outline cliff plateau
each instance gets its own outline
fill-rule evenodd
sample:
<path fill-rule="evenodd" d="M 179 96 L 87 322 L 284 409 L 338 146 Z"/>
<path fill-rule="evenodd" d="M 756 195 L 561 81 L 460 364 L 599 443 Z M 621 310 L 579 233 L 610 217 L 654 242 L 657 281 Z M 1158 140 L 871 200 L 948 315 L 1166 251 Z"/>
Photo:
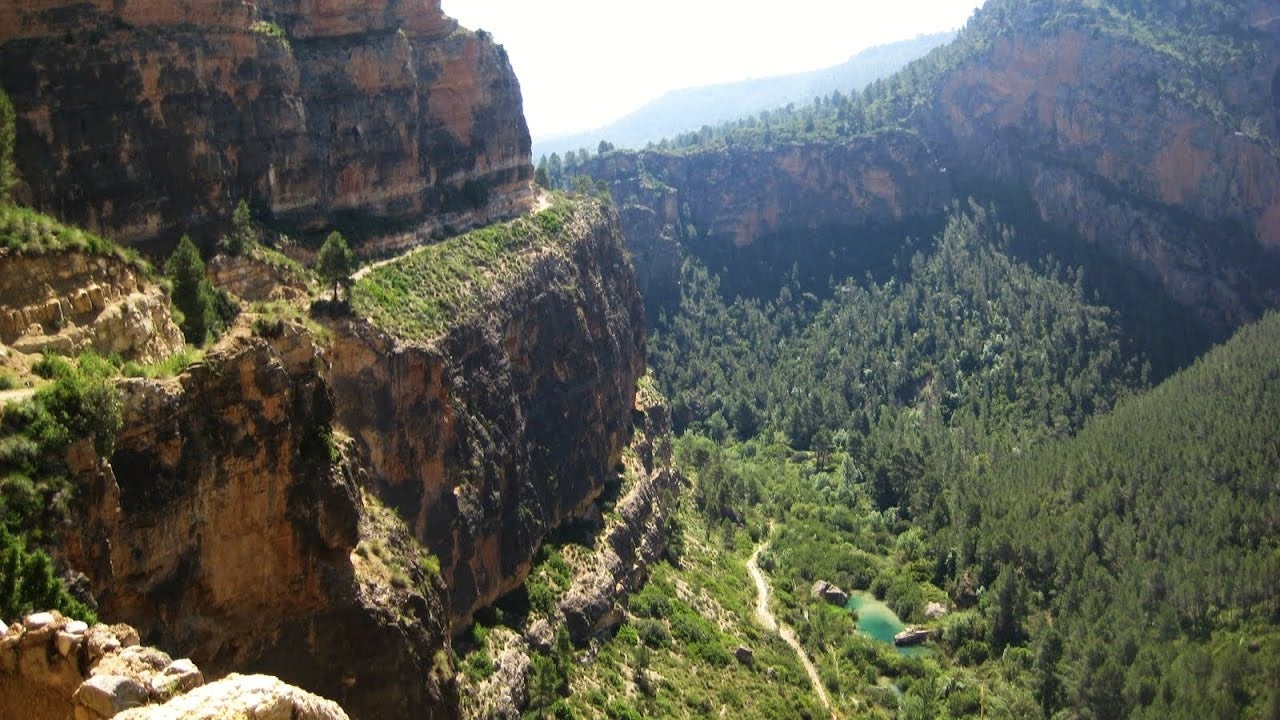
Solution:
<path fill-rule="evenodd" d="M 266 0 L 253 4 L 232 0 L 192 3 L 43 0 L 0 6 L 0 80 L 17 112 L 16 160 L 21 176 L 19 201 L 127 243 L 170 243 L 185 231 L 208 241 L 223 228 L 237 200 L 248 199 L 260 217 L 297 232 L 337 227 L 364 238 L 419 228 L 395 244 L 409 244 L 449 226 L 482 224 L 523 211 L 529 205 L 530 143 L 518 85 L 503 50 L 486 36 L 461 29 L 441 12 L 439 0 L 379 0 L 373 3 Z"/>
<path fill-rule="evenodd" d="M 488 240 L 487 230 L 406 257 L 373 272 L 355 288 L 356 308 L 373 306 L 385 287 L 403 286 L 401 272 L 453 265 L 464 275 L 441 280 L 468 296 L 437 331 L 418 335 L 406 327 L 379 328 L 377 316 L 405 317 L 413 311 L 401 306 L 374 307 L 375 320 L 342 323 L 330 354 L 338 423 L 355 438 L 377 493 L 407 521 L 415 537 L 439 558 L 449 591 L 452 625 L 456 631 L 469 624 L 472 613 L 520 585 L 546 532 L 588 508 L 617 464 L 628 437 L 636 384 L 644 371 L 644 325 L 641 304 L 624 251 L 616 214 L 595 200 L 559 201 L 537 215 L 496 231 L 515 238 L 538 227 L 555 227 L 543 238 L 501 253 L 492 264 L 478 267 L 456 259 Z M 437 289 L 425 283 L 408 287 L 410 299 L 429 299 Z M 489 284 L 484 276 L 508 278 Z"/>

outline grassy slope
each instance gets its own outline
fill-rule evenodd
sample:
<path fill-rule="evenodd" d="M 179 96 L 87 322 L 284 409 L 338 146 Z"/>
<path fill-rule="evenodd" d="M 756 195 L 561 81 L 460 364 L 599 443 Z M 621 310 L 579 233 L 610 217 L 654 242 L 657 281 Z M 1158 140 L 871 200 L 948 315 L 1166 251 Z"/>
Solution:
<path fill-rule="evenodd" d="M 351 292 L 351 302 L 356 312 L 371 319 L 376 325 L 405 339 L 423 341 L 436 337 L 451 324 L 478 310 L 495 288 L 528 268 L 541 253 L 562 251 L 572 237 L 566 230 L 574 217 L 589 208 L 598 212 L 596 201 L 557 196 L 550 207 L 532 216 L 490 226 L 419 249 L 373 269 L 356 283 Z"/>

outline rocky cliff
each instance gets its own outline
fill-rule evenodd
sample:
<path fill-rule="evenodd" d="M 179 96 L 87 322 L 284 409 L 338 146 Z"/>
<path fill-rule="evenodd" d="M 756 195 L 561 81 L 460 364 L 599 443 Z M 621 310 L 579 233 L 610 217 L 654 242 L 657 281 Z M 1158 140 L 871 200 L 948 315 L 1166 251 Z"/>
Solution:
<path fill-rule="evenodd" d="M 533 654 L 552 652 L 558 631 L 563 627 L 572 642 L 582 646 L 601 633 L 614 629 L 624 621 L 630 594 L 642 588 L 652 566 L 665 552 L 685 479 L 672 463 L 670 411 L 651 376 L 641 381 L 634 410 L 631 441 L 623 452 L 623 468 L 612 481 L 615 485 L 580 526 L 575 541 L 580 551 L 567 558 L 568 584 L 548 613 L 530 612 L 517 633 L 506 627 L 493 628 L 473 650 L 492 659 L 494 672 L 485 679 L 463 679 L 464 717 L 489 720 L 519 718 L 528 698 L 528 675 Z"/>
<path fill-rule="evenodd" d="M 952 181 L 928 144 L 912 133 L 896 132 L 858 138 L 836 145 L 813 143 L 770 148 L 730 147 L 718 151 L 677 154 L 654 151 L 609 154 L 594 158 L 583 172 L 606 180 L 618 205 L 640 288 L 650 308 L 669 307 L 676 298 L 682 248 L 715 268 L 732 268 L 725 281 L 745 290 L 758 282 L 776 293 L 779 274 L 798 262 L 825 281 L 827 274 L 855 264 L 852 258 L 879 251 L 870 245 L 876 229 L 897 226 L 942 212 L 953 196 Z M 832 233 L 862 227 L 861 237 L 835 239 Z M 838 259 L 829 244 L 838 242 Z"/>
<path fill-rule="evenodd" d="M 123 380 L 124 428 L 109 462 L 97 461 L 86 448 L 71 463 L 80 478 L 82 514 L 78 532 L 66 534 L 64 560 L 89 576 L 103 616 L 131 622 L 149 642 L 190 654 L 208 673 L 265 672 L 338 701 L 358 718 L 407 716 L 451 717 L 456 703 L 448 661 L 446 600 L 438 578 L 427 570 L 417 552 L 391 540 L 393 534 L 355 483 L 356 470 L 340 459 L 341 442 L 331 434 L 332 398 L 323 375 L 324 361 L 310 334 L 298 325 L 259 323 L 255 334 L 242 327 L 174 380 Z M 366 562 L 355 552 L 362 536 L 380 540 L 378 563 Z M 398 575 L 374 570 L 394 565 Z"/>
<path fill-rule="evenodd" d="M 238 199 L 248 199 L 259 216 L 294 231 L 337 227 L 364 238 L 422 227 L 395 241 L 402 245 L 450 225 L 480 224 L 521 211 L 529 204 L 530 144 L 519 88 L 504 51 L 485 35 L 469 33 L 443 14 L 438 0 L 378 0 L 373 2 L 290 0 L 184 2 L 41 0 L 0 6 L 0 80 L 17 111 L 16 160 L 22 180 L 17 199 L 61 218 L 128 242 L 171 241 L 185 231 L 207 240 L 221 229 Z"/>
<path fill-rule="evenodd" d="M 1139 274 L 1213 329 L 1228 329 L 1280 303 L 1280 28 L 1272 3 L 1244 0 L 1219 11 L 1173 12 L 1158 8 L 1137 16 L 1106 2 L 1086 5 L 993 0 L 977 15 L 953 46 L 879 87 L 839 121 L 866 113 L 868 134 L 801 142 L 721 141 L 687 150 L 607 154 L 589 161 L 580 171 L 607 181 L 621 207 L 624 226 L 650 310 L 676 288 L 679 248 L 694 254 L 731 284 L 736 276 L 772 274 L 773 284 L 796 264 L 829 253 L 834 273 L 851 247 L 893 239 L 875 232 L 887 220 L 936 213 L 951 196 L 993 200 L 1013 216 L 1034 219 L 1027 235 L 1059 235 L 1112 264 Z M 823 239 L 824 225 L 837 232 Z"/>
<path fill-rule="evenodd" d="M 245 314 L 229 335 L 177 378 L 119 381 L 125 423 L 111 458 L 97 459 L 86 442 L 78 445 L 69 462 L 80 485 L 78 531 L 65 533 L 62 559 L 88 576 L 101 616 L 129 622 L 150 642 L 188 654 L 208 673 L 262 672 L 335 700 L 357 720 L 387 717 L 454 717 L 460 711 L 449 639 L 477 610 L 522 584 L 543 536 L 566 520 L 587 511 L 622 461 L 630 437 L 637 381 L 644 372 L 644 330 L 641 308 L 613 211 L 598 201 L 558 199 L 542 213 L 433 246 L 374 270 L 354 291 L 373 294 L 401 264 L 491 249 L 493 237 L 508 237 L 515 244 L 488 255 L 490 263 L 451 264 L 472 284 L 413 285 L 414 301 L 435 302 L 438 291 L 466 300 L 430 334 L 416 334 L 359 317 L 328 318 L 320 346 L 316 328 Z M 619 563 L 620 583 L 634 576 L 629 560 L 656 546 L 646 533 Z"/>
<path fill-rule="evenodd" d="M 1210 325 L 1229 328 L 1280 304 L 1280 77 L 1280 23 L 1273 22 L 1274 4 L 1245 2 L 1236 16 L 1216 27 L 1180 26 L 1171 19 L 1156 25 L 1160 39 L 1129 30 L 1122 16 L 1102 9 L 1063 17 L 1044 17 L 1042 8 L 1023 8 L 1006 19 L 1005 31 L 987 48 L 949 70 L 938 82 L 933 113 L 921 121 L 944 161 L 976 183 L 1014 186 L 1025 192 L 1042 221 L 1068 230 L 1145 274 Z"/>
<path fill-rule="evenodd" d="M 453 628 L 465 628 L 473 612 L 521 584 L 545 533 L 590 506 L 619 460 L 628 435 L 636 384 L 644 369 L 644 325 L 640 301 L 624 251 L 615 213 L 597 201 L 561 201 L 541 214 L 496 231 L 517 239 L 537 226 L 554 226 L 554 240 L 500 250 L 491 264 L 475 266 L 461 259 L 490 246 L 495 231 L 479 231 L 418 260 L 410 256 L 360 282 L 355 294 L 378 299 L 391 288 L 411 282 L 409 308 L 438 292 L 425 280 L 398 282 L 399 264 L 429 272 L 438 267 L 457 267 L 462 274 L 442 281 L 467 297 L 434 332 L 416 335 L 403 326 L 389 330 L 365 319 L 342 324 L 330 353 L 338 422 L 354 437 L 377 493 L 408 522 L 414 536 L 439 558 L 449 593 Z M 410 311 L 395 307 L 389 315 L 402 316 Z"/>
<path fill-rule="evenodd" d="M 181 349 L 185 343 L 179 329 L 173 322 L 170 301 L 158 284 L 150 280 L 141 267 L 116 256 L 69 251 L 44 254 L 0 253 L 0 343 L 30 356 L 46 351 L 68 355 L 90 350 L 106 356 L 115 355 L 145 363 L 163 360 Z"/>

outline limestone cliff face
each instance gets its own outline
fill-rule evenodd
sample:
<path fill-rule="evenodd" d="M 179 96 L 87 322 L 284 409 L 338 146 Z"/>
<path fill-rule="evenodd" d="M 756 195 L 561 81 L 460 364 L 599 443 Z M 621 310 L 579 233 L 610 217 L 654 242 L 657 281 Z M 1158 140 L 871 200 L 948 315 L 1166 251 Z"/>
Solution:
<path fill-rule="evenodd" d="M 123 381 L 124 429 L 108 464 L 83 456 L 72 461 L 79 472 L 84 509 L 78 533 L 67 533 L 65 560 L 90 576 L 102 616 L 131 622 L 148 641 L 189 654 L 208 672 L 263 671 L 340 702 L 357 718 L 409 716 L 451 717 L 456 701 L 450 677 L 436 655 L 448 646 L 442 589 L 413 559 L 397 561 L 413 582 L 381 593 L 375 574 L 359 572 L 353 553 L 367 523 L 367 510 L 349 467 L 333 462 L 332 399 L 322 376 L 323 361 L 308 332 L 292 325 L 265 326 L 258 337 L 240 329 L 177 379 Z"/>
<path fill-rule="evenodd" d="M 996 200 L 1005 211 L 1031 212 L 1053 232 L 1101 250 L 1110 260 L 1145 276 L 1210 327 L 1225 330 L 1280 304 L 1280 27 L 1273 2 L 1232 3 L 1234 17 L 1213 28 L 1177 28 L 1172 12 L 1157 21 L 1177 37 L 1155 41 L 1103 6 L 992 0 L 960 37 L 957 59 L 912 81 L 909 116 L 890 121 L 903 127 L 836 144 L 782 145 L 747 151 L 734 146 L 670 155 L 657 152 L 613 153 L 592 160 L 582 171 L 609 183 L 620 206 L 641 285 L 651 310 L 675 292 L 680 249 L 695 254 L 729 283 L 739 274 L 771 272 L 774 281 L 818 252 L 836 259 L 886 220 L 937 213 L 950 196 Z M 823 224 L 844 226 L 832 244 L 803 245 L 787 227 L 820 231 Z M 1219 53 L 1213 63 L 1194 58 L 1195 52 Z M 776 250 L 763 256 L 751 248 L 771 244 Z"/>
<path fill-rule="evenodd" d="M 1162 285 L 1175 300 L 1190 308 L 1213 326 L 1228 327 L 1257 315 L 1263 307 L 1280 305 L 1280 94 L 1280 25 L 1259 19 L 1239 29 L 1251 46 L 1250 52 L 1211 77 L 1168 54 L 1125 37 L 1065 25 L 1043 30 L 1027 17 L 1025 31 L 998 39 L 990 50 L 950 71 L 939 85 L 936 112 L 925 121 L 931 138 L 947 163 L 982 181 L 1024 188 L 1044 221 L 1073 230 L 1086 242 L 1102 246 Z"/>
<path fill-rule="evenodd" d="M 615 214 L 596 203 L 583 202 L 564 228 L 569 237 L 562 253 L 535 253 L 522 275 L 498 286 L 477 310 L 428 343 L 395 338 L 361 320 L 345 324 L 330 353 L 338 422 L 356 439 L 376 492 L 409 523 L 414 535 L 441 560 L 455 630 L 464 628 L 474 611 L 522 584 L 542 536 L 558 524 L 588 507 L 619 460 L 627 438 L 636 383 L 644 369 L 644 326 L 640 300 L 625 256 Z"/>
<path fill-rule="evenodd" d="M 716 268 L 727 266 L 748 274 L 756 270 L 775 275 L 804 259 L 792 239 L 799 234 L 814 234 L 833 228 L 888 226 L 941 212 L 953 194 L 951 179 L 928 145 L 912 134 L 896 132 L 854 139 L 839 145 L 808 144 L 765 149 L 740 148 L 684 154 L 655 152 L 612 153 L 594 158 L 583 172 L 607 181 L 619 207 L 641 290 L 650 306 L 669 305 L 678 285 L 681 246 Z"/>
<path fill-rule="evenodd" d="M 442 14 L 438 0 L 289 0 L 181 2 L 40 0 L 0 6 L 0 80 L 17 109 L 19 199 L 66 220 L 129 242 L 171 241 L 184 231 L 206 240 L 220 230 L 237 200 L 247 198 L 261 216 L 298 231 L 337 225 L 349 230 L 425 227 L 428 235 L 445 222 L 457 225 L 481 223 L 522 210 L 529 203 L 530 143 L 519 88 L 503 49 L 484 35 L 470 33 Z"/>
<path fill-rule="evenodd" d="M 0 342 L 28 355 L 48 351 L 68 355 L 90 350 L 147 363 L 165 359 L 182 348 L 185 341 L 173 321 L 169 299 L 158 285 L 148 280 L 138 267 L 117 257 L 69 251 L 43 255 L 0 253 Z"/>

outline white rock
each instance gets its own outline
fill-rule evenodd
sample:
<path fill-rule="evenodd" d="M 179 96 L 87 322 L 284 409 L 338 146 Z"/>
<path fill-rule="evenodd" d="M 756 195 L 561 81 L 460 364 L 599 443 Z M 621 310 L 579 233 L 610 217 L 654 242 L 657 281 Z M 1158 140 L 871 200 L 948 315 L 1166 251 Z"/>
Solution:
<path fill-rule="evenodd" d="M 58 651 L 63 657 L 68 656 L 74 647 L 78 646 L 83 636 L 65 631 L 58 631 L 55 641 Z"/>
<path fill-rule="evenodd" d="M 136 681 L 130 678 L 114 675 L 94 675 L 81 684 L 73 696 L 73 702 L 89 709 L 104 717 L 113 717 L 122 711 L 145 705 L 148 699 L 148 691 Z"/>
<path fill-rule="evenodd" d="M 27 616 L 24 620 L 24 624 L 28 630 L 34 630 L 42 628 L 52 624 L 55 620 L 53 615 L 49 612 L 40 612 Z"/>
<path fill-rule="evenodd" d="M 76 620 L 72 620 L 65 626 L 64 630 L 69 633 L 80 634 L 87 632 L 89 626 L 84 621 Z"/>
<path fill-rule="evenodd" d="M 153 705 L 126 711 L 116 716 L 116 720 L 220 720 L 226 718 L 235 718 L 307 720 L 349 720 L 347 716 L 337 704 L 288 685 L 271 676 L 244 676 L 233 674 L 223 679 L 174 698 L 163 705 Z"/>

